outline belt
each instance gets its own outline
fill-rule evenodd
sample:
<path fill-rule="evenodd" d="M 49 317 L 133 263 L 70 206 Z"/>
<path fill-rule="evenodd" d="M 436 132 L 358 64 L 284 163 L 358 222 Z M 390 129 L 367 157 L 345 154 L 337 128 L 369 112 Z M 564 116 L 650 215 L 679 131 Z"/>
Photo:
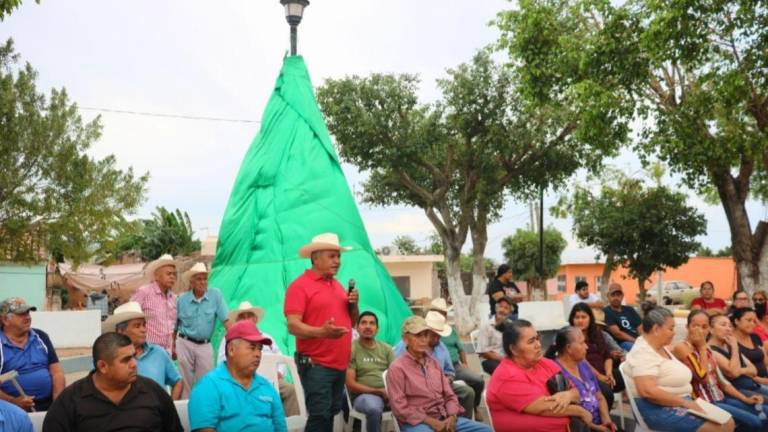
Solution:
<path fill-rule="evenodd" d="M 206 344 L 210 342 L 210 339 L 201 340 L 189 337 L 183 334 L 179 333 L 178 336 L 193 343 L 200 345 Z"/>

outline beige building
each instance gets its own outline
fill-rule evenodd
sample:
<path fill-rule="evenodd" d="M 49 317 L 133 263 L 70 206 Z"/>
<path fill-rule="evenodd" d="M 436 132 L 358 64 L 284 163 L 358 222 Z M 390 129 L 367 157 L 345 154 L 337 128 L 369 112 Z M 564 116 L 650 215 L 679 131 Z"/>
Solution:
<path fill-rule="evenodd" d="M 407 299 L 432 298 L 436 298 L 440 296 L 440 285 L 435 264 L 444 260 L 444 257 L 440 255 L 378 255 L 388 271 L 402 295 Z"/>

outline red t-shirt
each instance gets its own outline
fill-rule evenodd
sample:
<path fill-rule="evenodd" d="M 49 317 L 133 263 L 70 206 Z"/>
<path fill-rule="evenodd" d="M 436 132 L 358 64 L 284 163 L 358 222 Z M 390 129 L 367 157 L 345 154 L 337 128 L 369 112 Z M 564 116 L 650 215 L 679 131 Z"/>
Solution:
<path fill-rule="evenodd" d="M 494 430 L 500 432 L 510 432 L 517 431 L 566 432 L 569 422 L 569 417 L 552 417 L 540 416 L 523 413 L 524 409 L 540 397 L 550 395 L 545 383 L 561 369 L 551 359 L 543 358 L 531 369 L 523 369 L 508 358 L 504 358 L 491 377 L 487 391 L 487 403 L 492 417 Z"/>
<path fill-rule="evenodd" d="M 703 310 L 714 309 L 720 309 L 725 310 L 727 307 L 725 301 L 719 298 L 713 298 L 711 302 L 706 302 L 702 297 L 698 297 L 693 300 L 691 304 L 691 308 L 696 305 L 700 306 Z"/>
<path fill-rule="evenodd" d="M 329 319 L 334 318 L 334 325 L 344 327 L 351 330 L 339 339 L 322 338 L 306 339 L 296 338 L 296 351 L 311 357 L 313 363 L 337 370 L 346 371 L 351 357 L 351 350 L 352 336 L 347 293 L 339 282 L 335 279 L 325 280 L 318 273 L 308 270 L 291 283 L 286 292 L 284 307 L 284 315 L 301 315 L 303 323 L 320 328 Z"/>

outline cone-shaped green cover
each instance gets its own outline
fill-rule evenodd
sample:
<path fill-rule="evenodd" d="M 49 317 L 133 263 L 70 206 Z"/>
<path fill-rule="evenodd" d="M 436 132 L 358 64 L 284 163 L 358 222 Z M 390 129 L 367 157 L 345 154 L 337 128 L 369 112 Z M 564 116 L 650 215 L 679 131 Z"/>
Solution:
<path fill-rule="evenodd" d="M 355 278 L 360 300 L 360 311 L 371 310 L 379 317 L 379 339 L 392 343 L 400 339 L 400 326 L 410 311 L 386 270 L 372 249 L 354 199 L 350 191 L 315 98 L 313 88 L 302 56 L 286 57 L 274 91 L 264 112 L 260 131 L 249 148 L 236 179 L 221 225 L 217 250 L 209 285 L 221 289 L 230 309 L 247 300 L 266 309 L 265 317 L 259 324 L 259 328 L 274 337 L 285 354 L 294 353 L 294 338 L 288 334 L 283 310 L 284 294 L 289 284 L 311 265 L 309 260 L 298 257 L 298 249 L 319 233 L 330 232 L 338 234 L 342 245 L 354 248 L 343 254 L 338 279 L 345 287 L 349 278 Z"/>

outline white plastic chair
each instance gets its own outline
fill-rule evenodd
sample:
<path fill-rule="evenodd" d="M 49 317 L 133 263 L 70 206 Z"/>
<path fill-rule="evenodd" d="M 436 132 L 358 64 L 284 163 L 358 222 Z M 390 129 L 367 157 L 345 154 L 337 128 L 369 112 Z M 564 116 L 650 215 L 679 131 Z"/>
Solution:
<path fill-rule="evenodd" d="M 174 404 L 182 425 L 184 432 L 191 432 L 191 428 L 188 413 L 188 400 L 178 400 L 173 402 Z"/>
<path fill-rule="evenodd" d="M 619 365 L 619 370 L 625 383 L 626 390 L 634 417 L 637 423 L 634 431 L 643 432 L 641 431 L 649 432 L 653 431 L 648 427 L 636 406 L 635 399 L 637 396 L 633 378 L 629 375 L 628 364 L 625 362 Z"/>
<path fill-rule="evenodd" d="M 392 415 L 393 424 L 393 428 L 394 432 L 401 432 L 399 426 L 399 424 L 396 418 L 392 412 L 389 413 Z M 387 385 L 387 381 L 386 379 L 388 371 L 384 371 L 382 377 L 385 387 L 385 389 L 388 393 Z"/>
<path fill-rule="evenodd" d="M 361 432 L 367 432 L 366 422 L 366 418 L 365 414 L 358 411 L 354 409 L 350 399 L 349 389 L 346 389 L 345 393 L 349 409 L 349 420 L 347 424 L 347 430 L 350 431 L 353 429 L 354 420 L 356 419 L 360 420 L 361 424 Z M 384 411 L 382 414 L 382 424 L 383 424 L 389 421 L 396 422 L 393 415 L 391 411 Z M 382 430 L 386 430 L 384 427 Z"/>
<path fill-rule="evenodd" d="M 33 412 L 27 413 L 33 425 L 33 430 L 36 432 L 42 432 L 44 419 L 47 412 L 43 411 L 44 412 Z"/>
<path fill-rule="evenodd" d="M 286 417 L 287 429 L 291 431 L 303 432 L 307 422 L 308 414 L 305 402 L 305 397 L 303 389 L 295 362 L 293 358 L 282 355 L 266 353 L 262 355 L 260 364 L 257 373 L 267 379 L 279 392 L 278 371 L 278 365 L 281 364 L 287 366 L 293 379 L 293 383 L 298 401 L 300 415 L 296 416 Z"/>
<path fill-rule="evenodd" d="M 495 430 L 493 424 L 492 415 L 489 407 L 487 401 L 487 393 L 485 389 L 482 393 L 482 402 L 485 406 L 487 411 L 489 424 L 492 430 Z"/>
<path fill-rule="evenodd" d="M 474 353 L 477 354 L 478 352 L 478 339 L 480 330 L 478 329 L 474 329 L 470 334 L 471 343 L 473 347 Z"/>
<path fill-rule="evenodd" d="M 621 430 L 625 430 L 624 406 L 623 401 L 622 392 L 616 392 L 612 395 L 614 395 L 614 400 L 619 402 L 618 403 L 618 408 L 620 415 L 619 415 Z"/>

